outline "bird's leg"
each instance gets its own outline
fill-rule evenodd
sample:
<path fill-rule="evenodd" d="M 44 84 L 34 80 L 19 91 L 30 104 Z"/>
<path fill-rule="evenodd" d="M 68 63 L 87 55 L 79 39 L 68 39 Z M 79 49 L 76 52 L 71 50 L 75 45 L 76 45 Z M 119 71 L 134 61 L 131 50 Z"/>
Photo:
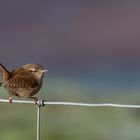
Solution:
<path fill-rule="evenodd" d="M 4 81 L 0 81 L 0 86 L 2 86 L 3 82 Z"/>
<path fill-rule="evenodd" d="M 9 99 L 9 103 L 12 103 L 12 96 L 10 94 Z"/>

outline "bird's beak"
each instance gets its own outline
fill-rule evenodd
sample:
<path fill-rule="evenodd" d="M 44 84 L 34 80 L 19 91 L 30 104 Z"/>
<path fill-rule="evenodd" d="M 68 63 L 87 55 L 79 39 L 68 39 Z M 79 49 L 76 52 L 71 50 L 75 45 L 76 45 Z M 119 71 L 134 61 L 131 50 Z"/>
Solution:
<path fill-rule="evenodd" d="M 42 70 L 41 72 L 43 73 L 49 71 L 47 70 Z"/>

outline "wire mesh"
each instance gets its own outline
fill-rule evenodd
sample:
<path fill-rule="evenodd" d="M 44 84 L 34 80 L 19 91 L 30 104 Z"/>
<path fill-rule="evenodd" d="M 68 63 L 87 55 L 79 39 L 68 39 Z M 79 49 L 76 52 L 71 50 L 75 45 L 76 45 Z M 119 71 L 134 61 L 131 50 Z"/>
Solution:
<path fill-rule="evenodd" d="M 46 105 L 57 105 L 72 106 L 90 107 L 108 107 L 123 108 L 138 108 L 139 110 L 140 106 L 140 105 L 136 105 L 122 104 L 106 103 L 84 103 L 68 102 L 51 102 L 43 100 L 38 100 L 36 105 L 37 109 L 36 128 L 36 140 L 40 140 L 40 121 L 41 111 L 41 107 L 45 106 Z M 12 100 L 12 103 L 27 104 L 35 104 L 35 102 L 34 101 L 24 100 Z M 7 103 L 9 103 L 9 100 L 5 99 L 0 99 L 0 102 Z"/>

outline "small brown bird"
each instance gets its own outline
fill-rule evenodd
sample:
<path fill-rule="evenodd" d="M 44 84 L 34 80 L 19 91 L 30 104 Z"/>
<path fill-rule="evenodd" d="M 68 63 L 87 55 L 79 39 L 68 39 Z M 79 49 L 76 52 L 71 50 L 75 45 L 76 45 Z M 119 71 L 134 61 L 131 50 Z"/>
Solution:
<path fill-rule="evenodd" d="M 41 65 L 35 64 L 27 64 L 21 67 L 17 68 L 11 72 L 6 69 L 1 63 L 0 65 L 0 72 L 2 77 L 2 81 L 0 81 L 0 85 L 1 85 L 8 91 L 10 95 L 9 100 L 10 103 L 12 103 L 12 96 L 16 96 L 26 98 L 34 99 L 35 101 L 35 103 L 38 99 L 35 97 L 33 97 L 40 89 L 42 85 L 44 73 L 45 72 L 48 70 L 44 70 Z"/>

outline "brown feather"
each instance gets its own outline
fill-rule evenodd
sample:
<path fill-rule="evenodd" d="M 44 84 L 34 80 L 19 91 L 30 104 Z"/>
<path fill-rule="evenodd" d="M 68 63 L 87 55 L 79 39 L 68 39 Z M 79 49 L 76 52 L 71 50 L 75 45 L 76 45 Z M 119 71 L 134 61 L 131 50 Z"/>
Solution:
<path fill-rule="evenodd" d="M 0 71 L 2 75 L 2 85 L 10 94 L 10 98 L 12 95 L 26 98 L 31 98 L 36 99 L 35 97 L 31 97 L 34 95 L 39 91 L 42 85 L 43 74 L 42 70 L 44 69 L 39 65 L 35 64 L 28 64 L 21 67 L 17 68 L 11 72 L 10 72 L 2 65 L 0 65 Z"/>

